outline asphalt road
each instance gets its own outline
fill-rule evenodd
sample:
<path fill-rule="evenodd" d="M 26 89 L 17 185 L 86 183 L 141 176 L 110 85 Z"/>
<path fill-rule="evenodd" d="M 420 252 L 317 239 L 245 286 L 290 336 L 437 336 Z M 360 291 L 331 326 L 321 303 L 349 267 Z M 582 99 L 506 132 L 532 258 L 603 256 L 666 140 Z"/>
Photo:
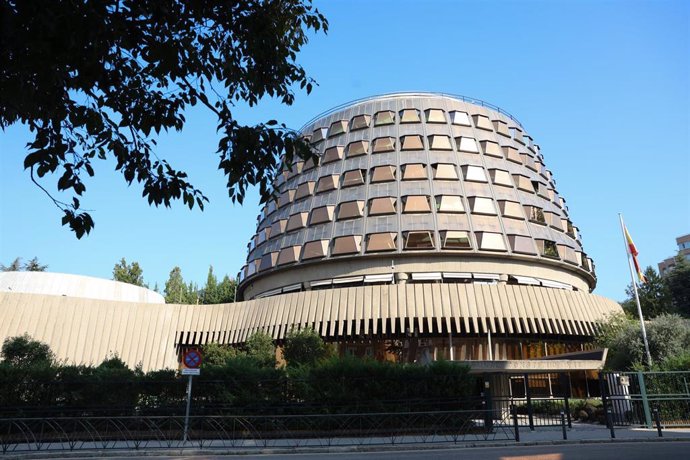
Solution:
<path fill-rule="evenodd" d="M 619 459 L 628 460 L 646 460 L 655 458 L 665 460 L 686 459 L 690 458 L 690 442 L 648 442 L 556 445 L 495 447 L 430 449 L 382 452 L 326 453 L 298 453 L 294 454 L 242 455 L 238 457 L 243 460 L 247 459 L 260 460 L 291 460 L 328 458 L 334 460 L 402 460 L 431 459 L 448 460 L 452 459 L 475 460 L 503 459 L 508 460 L 599 460 Z M 140 459 L 152 460 L 183 459 L 226 459 L 233 456 L 219 456 L 210 452 L 197 456 L 183 456 L 107 457 L 111 459 L 120 458 L 129 460 Z"/>

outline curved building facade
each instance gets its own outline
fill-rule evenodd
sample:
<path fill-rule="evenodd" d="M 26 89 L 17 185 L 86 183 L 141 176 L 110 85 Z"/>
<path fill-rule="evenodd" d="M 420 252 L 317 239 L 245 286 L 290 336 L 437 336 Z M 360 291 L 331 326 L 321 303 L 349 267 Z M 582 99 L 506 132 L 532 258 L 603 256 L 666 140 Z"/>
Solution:
<path fill-rule="evenodd" d="M 1 289 L 0 296 L 0 339 L 26 333 L 51 345 L 60 359 L 78 363 L 97 363 L 113 352 L 132 365 L 142 363 L 144 370 L 175 366 L 182 350 L 214 342 L 238 346 L 255 332 L 267 333 L 280 343 L 292 329 L 311 327 L 344 353 L 411 362 L 443 358 L 479 362 L 538 358 L 587 350 L 600 322 L 622 308 L 615 302 L 591 293 L 596 283 L 594 265 L 583 249 L 581 238 L 537 144 L 514 117 L 490 104 L 462 97 L 437 94 L 407 93 L 369 98 L 330 110 L 306 124 L 302 132 L 318 154 L 318 161 L 293 163 L 274 183 L 277 198 L 261 210 L 246 262 L 238 277 L 238 302 L 211 306 L 159 304 L 151 296 L 125 298 L 105 279 L 74 284 L 76 292 L 42 288 L 46 283 L 34 277 L 22 291 Z M 530 364 L 543 369 L 544 359 Z"/>
<path fill-rule="evenodd" d="M 326 112 L 305 125 L 301 132 L 317 152 L 318 162 L 295 161 L 274 183 L 278 198 L 266 204 L 259 216 L 256 233 L 249 244 L 247 262 L 240 272 L 238 292 L 245 300 L 279 297 L 298 291 L 334 291 L 347 287 L 365 290 L 378 285 L 407 285 L 413 290 L 411 301 L 421 306 L 425 301 L 424 285 L 440 284 L 460 294 L 436 302 L 450 304 L 450 310 L 428 308 L 410 318 L 391 311 L 362 313 L 355 332 L 342 334 L 322 330 L 324 336 L 362 338 L 360 331 L 390 338 L 406 334 L 444 340 L 450 334 L 466 338 L 491 333 L 504 334 L 507 341 L 527 337 L 577 343 L 565 350 L 578 349 L 579 341 L 589 339 L 603 312 L 617 311 L 618 304 L 589 294 L 596 284 L 594 265 L 583 249 L 580 235 L 538 146 L 515 117 L 490 104 L 468 98 L 438 94 L 406 93 L 367 98 Z M 571 302 L 576 291 L 603 305 L 598 309 Z M 452 310 L 453 303 L 468 305 L 462 321 Z M 522 300 L 505 290 L 531 288 Z M 359 308 L 360 300 L 355 297 L 351 309 Z M 319 304 L 303 308 L 324 309 Z"/>
<path fill-rule="evenodd" d="M 502 281 L 589 291 L 595 287 L 594 266 L 582 248 L 580 236 L 538 147 L 519 122 L 503 111 L 450 96 L 421 94 L 399 94 L 369 99 L 332 111 L 309 123 L 302 131 L 320 155 L 318 164 L 298 162 L 275 183 L 280 198 L 267 204 L 258 219 L 257 232 L 250 243 L 247 264 L 240 274 L 240 291 L 245 299 L 329 285 L 408 280 L 424 273 L 441 273 L 437 280 Z"/>

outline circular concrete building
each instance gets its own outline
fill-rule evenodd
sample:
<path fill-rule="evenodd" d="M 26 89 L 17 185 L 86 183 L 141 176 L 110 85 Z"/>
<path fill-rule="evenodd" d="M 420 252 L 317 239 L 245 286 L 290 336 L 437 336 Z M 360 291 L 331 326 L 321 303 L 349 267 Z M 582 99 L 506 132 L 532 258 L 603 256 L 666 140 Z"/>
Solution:
<path fill-rule="evenodd" d="M 250 242 L 246 266 L 240 271 L 238 292 L 244 300 L 268 298 L 299 291 L 339 290 L 362 287 L 362 301 L 353 296 L 351 309 L 363 308 L 354 325 L 335 325 L 322 335 L 336 339 L 393 338 L 410 334 L 431 339 L 455 335 L 457 341 L 494 332 L 509 340 L 532 337 L 564 343 L 588 341 L 601 315 L 617 309 L 616 303 L 589 294 L 596 284 L 593 264 L 582 248 L 580 236 L 539 149 L 522 125 L 508 113 L 482 101 L 442 94 L 406 93 L 372 97 L 332 109 L 306 124 L 302 131 L 319 155 L 318 164 L 299 161 L 281 175 L 275 185 L 279 198 L 267 204 L 258 218 L 257 232 Z M 368 287 L 398 285 L 413 289 L 405 308 L 413 301 L 414 315 L 401 315 L 399 308 L 366 312 L 362 306 Z M 314 309 L 314 318 L 341 314 L 341 301 L 337 308 L 317 303 L 301 308 Z"/>
<path fill-rule="evenodd" d="M 307 123 L 302 131 L 318 154 L 318 164 L 296 162 L 275 184 L 278 199 L 264 206 L 239 279 L 237 303 L 210 305 L 167 304 L 152 291 L 107 280 L 51 274 L 5 274 L 0 277 L 0 340 L 26 333 L 49 344 L 59 359 L 78 364 L 99 363 L 114 352 L 132 366 L 140 364 L 145 370 L 177 367 L 182 351 L 212 343 L 239 346 L 257 331 L 269 334 L 279 345 L 291 330 L 311 327 L 345 354 L 408 362 L 444 359 L 471 361 L 472 372 L 538 372 L 585 371 L 602 367 L 605 353 L 589 351 L 598 326 L 609 314 L 622 311 L 617 303 L 591 293 L 596 283 L 593 264 L 584 252 L 578 232 L 538 148 L 521 124 L 506 112 L 480 101 L 439 94 L 406 93 L 373 97 L 335 108 Z"/>

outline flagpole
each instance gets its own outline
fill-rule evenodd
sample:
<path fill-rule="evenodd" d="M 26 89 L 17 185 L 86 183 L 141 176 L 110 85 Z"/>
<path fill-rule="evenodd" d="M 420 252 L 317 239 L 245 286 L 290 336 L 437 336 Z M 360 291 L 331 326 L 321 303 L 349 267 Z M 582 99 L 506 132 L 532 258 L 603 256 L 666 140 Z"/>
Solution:
<path fill-rule="evenodd" d="M 625 246 L 627 259 L 630 272 L 636 305 L 641 327 L 642 334 L 648 365 L 651 369 L 652 364 L 652 360 L 649 347 L 643 315 L 639 298 L 637 287 L 637 283 L 634 274 L 632 263 L 630 259 L 631 255 L 629 245 L 627 240 L 625 227 L 622 214 L 619 212 L 619 217 Z"/>

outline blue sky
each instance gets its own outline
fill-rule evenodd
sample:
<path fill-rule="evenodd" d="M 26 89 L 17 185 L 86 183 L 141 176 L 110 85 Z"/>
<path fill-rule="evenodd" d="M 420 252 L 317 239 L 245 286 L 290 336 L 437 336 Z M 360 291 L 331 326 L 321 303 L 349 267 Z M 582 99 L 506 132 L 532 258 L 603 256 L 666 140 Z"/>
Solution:
<path fill-rule="evenodd" d="M 682 1 L 625 1 L 532 1 L 476 2 L 454 1 L 329 1 L 316 2 L 331 22 L 328 35 L 315 35 L 300 55 L 300 62 L 319 83 L 310 97 L 301 93 L 291 108 L 268 100 L 255 109 L 238 108 L 237 115 L 242 122 L 253 123 L 275 118 L 295 128 L 331 106 L 374 94 L 411 90 L 456 93 L 490 101 L 516 116 L 540 145 L 548 168 L 553 171 L 560 194 L 566 198 L 573 219 L 582 231 L 585 250 L 595 259 L 599 281 L 595 292 L 620 301 L 630 280 L 617 215 L 622 212 L 640 253 L 641 265 L 653 265 L 675 253 L 675 237 L 690 232 L 690 3 Z M 188 122 L 183 132 L 160 136 L 157 154 L 186 172 L 211 200 L 204 213 L 177 205 L 171 209 L 147 207 L 138 185 L 128 186 L 107 161 L 98 165 L 95 179 L 89 180 L 83 205 L 92 211 L 96 226 L 91 235 L 80 240 L 60 224 L 61 213 L 30 180 L 22 165 L 29 133 L 18 125 L 0 133 L 0 263 L 36 256 L 53 271 L 110 278 L 114 264 L 122 257 L 140 262 L 149 285 L 162 287 L 173 265 L 181 266 L 184 277 L 203 285 L 210 264 L 217 273 L 234 275 L 244 263 L 247 241 L 254 234 L 259 196 L 252 190 L 243 206 L 233 205 L 227 197 L 222 174 L 217 169 L 215 121 L 208 113 L 196 108 L 186 114 Z M 43 182 L 46 187 L 55 191 L 56 177 Z"/>

